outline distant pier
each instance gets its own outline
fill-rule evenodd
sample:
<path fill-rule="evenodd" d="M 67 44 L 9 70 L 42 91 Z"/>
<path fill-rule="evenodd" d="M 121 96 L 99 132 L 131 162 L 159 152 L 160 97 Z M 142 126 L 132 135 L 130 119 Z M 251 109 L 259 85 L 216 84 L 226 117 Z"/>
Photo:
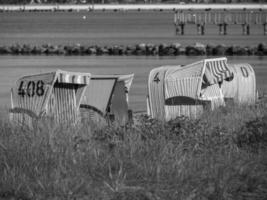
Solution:
<path fill-rule="evenodd" d="M 240 25 L 242 35 L 250 35 L 252 25 L 258 25 L 262 26 L 262 34 L 267 35 L 267 4 L 256 3 L 254 4 L 95 4 L 91 4 L 36 4 L 14 5 L 0 5 L 0 12 L 7 12 L 25 11 L 34 12 L 45 12 L 49 11 L 53 12 L 60 11 L 89 11 L 87 12 L 96 11 L 137 11 L 170 11 L 174 12 L 174 21 L 175 35 L 182 35 L 187 34 L 185 30 L 188 24 L 196 24 L 196 33 L 200 35 L 206 35 L 206 25 L 210 25 L 210 24 L 218 26 L 218 34 L 223 35 L 227 35 L 228 33 L 229 25 Z"/>
<path fill-rule="evenodd" d="M 174 17 L 175 33 L 177 35 L 185 35 L 185 28 L 187 24 L 196 24 L 196 30 L 197 34 L 201 35 L 205 35 L 205 25 L 214 25 L 218 26 L 218 35 L 227 35 L 227 29 L 229 25 L 240 25 L 241 30 L 243 35 L 250 35 L 250 30 L 252 25 L 261 25 L 263 29 L 263 34 L 267 36 L 267 10 L 260 9 L 256 10 L 249 9 L 235 10 L 229 10 L 225 9 L 219 10 L 212 10 L 208 9 L 204 10 L 179 10 L 175 11 Z"/>

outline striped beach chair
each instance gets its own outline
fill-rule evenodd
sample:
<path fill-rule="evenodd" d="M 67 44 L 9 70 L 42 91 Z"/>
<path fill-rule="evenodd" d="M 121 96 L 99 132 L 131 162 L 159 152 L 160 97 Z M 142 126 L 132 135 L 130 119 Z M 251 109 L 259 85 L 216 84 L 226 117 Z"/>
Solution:
<path fill-rule="evenodd" d="M 212 59 L 205 59 L 182 67 L 180 66 L 168 66 L 156 68 L 151 71 L 149 75 L 148 86 L 148 113 L 153 118 L 167 121 L 175 118 L 179 116 L 186 116 L 190 118 L 197 118 L 203 111 L 207 107 L 212 110 L 220 106 L 225 106 L 224 97 L 221 88 L 221 84 L 224 80 L 229 78 L 233 75 L 232 71 L 228 67 L 226 58 L 214 58 Z"/>
<path fill-rule="evenodd" d="M 10 116 L 11 120 L 21 124 L 25 124 L 32 127 L 32 121 L 45 116 L 53 118 L 55 122 L 60 123 L 72 124 L 77 122 L 79 118 L 79 108 L 83 94 L 90 81 L 91 73 L 80 73 L 59 70 L 51 72 L 26 76 L 20 78 L 11 90 L 11 103 Z"/>

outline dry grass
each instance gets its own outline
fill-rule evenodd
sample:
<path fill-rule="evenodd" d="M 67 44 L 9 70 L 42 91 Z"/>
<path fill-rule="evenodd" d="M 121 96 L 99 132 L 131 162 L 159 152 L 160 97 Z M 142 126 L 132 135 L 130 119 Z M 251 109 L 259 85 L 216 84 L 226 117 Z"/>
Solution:
<path fill-rule="evenodd" d="M 158 200 L 173 199 L 177 200 L 242 199 L 266 199 L 267 193 L 267 102 L 263 102 L 251 107 L 245 106 L 241 107 L 234 105 L 204 114 L 199 120 L 189 120 L 185 118 L 178 118 L 168 123 L 162 123 L 144 116 L 138 117 L 136 125 L 125 127 L 107 127 L 101 128 L 84 125 L 74 127 L 58 126 L 46 120 L 39 122 L 34 130 L 16 126 L 8 122 L 7 115 L 2 109 L 0 124 L 0 199 L 90 199 L 109 200 L 113 199 L 134 200 Z"/>

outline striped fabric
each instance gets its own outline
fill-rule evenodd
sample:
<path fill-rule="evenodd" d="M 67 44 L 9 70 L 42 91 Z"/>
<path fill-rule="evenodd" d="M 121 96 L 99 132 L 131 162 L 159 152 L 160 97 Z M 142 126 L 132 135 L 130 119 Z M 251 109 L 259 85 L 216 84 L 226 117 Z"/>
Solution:
<path fill-rule="evenodd" d="M 201 78 L 194 78 L 190 77 L 192 78 L 184 78 L 172 80 L 166 79 L 165 82 L 165 97 L 168 98 L 178 96 L 185 96 L 193 98 L 197 98 L 197 94 L 198 86 L 201 80 Z"/>
<path fill-rule="evenodd" d="M 75 123 L 78 117 L 78 115 L 76 105 L 76 98 L 75 93 L 76 87 L 72 84 L 68 84 L 56 83 L 54 86 L 53 91 L 50 97 L 49 103 L 48 104 L 48 108 L 47 115 L 50 116 L 54 117 L 58 124 L 59 123 Z"/>
<path fill-rule="evenodd" d="M 78 118 L 78 109 L 79 105 L 83 92 L 88 84 L 90 79 L 90 73 L 82 73 L 68 72 L 57 70 L 58 71 L 47 73 L 39 74 L 35 75 L 25 76 L 21 78 L 17 81 L 15 86 L 12 91 L 12 96 L 11 103 L 12 107 L 11 112 L 13 112 L 11 117 L 16 121 L 27 125 L 32 127 L 32 116 L 39 117 L 44 114 L 46 114 L 55 118 L 57 122 L 76 122 Z M 83 87 L 77 87 L 76 83 L 77 84 L 81 84 Z"/>
<path fill-rule="evenodd" d="M 166 76 L 167 79 L 171 79 L 176 80 L 174 79 L 179 79 L 187 77 L 200 77 L 201 75 L 204 64 L 204 61 L 199 61 L 201 62 L 198 62 L 181 67 L 182 66 L 169 66 L 165 76 Z"/>
<path fill-rule="evenodd" d="M 197 98 L 198 85 L 201 84 L 201 75 L 204 63 L 203 61 L 182 67 L 180 65 L 174 66 L 166 66 L 153 69 L 150 73 L 148 87 L 149 91 L 148 112 L 153 118 L 164 120 L 168 120 L 176 117 L 181 115 L 185 115 L 194 118 L 199 111 L 202 107 L 195 106 L 189 105 L 172 105 L 174 106 L 165 105 L 165 100 L 172 97 L 182 96 L 194 98 Z"/>
<path fill-rule="evenodd" d="M 164 106 L 165 102 L 164 91 L 164 79 L 166 70 L 164 67 L 160 67 L 152 70 L 149 75 L 148 86 L 149 93 L 149 97 L 150 113 L 153 118 L 158 118 L 156 119 L 164 120 L 165 118 Z"/>
<path fill-rule="evenodd" d="M 223 93 L 226 98 L 232 98 L 236 104 L 237 103 L 254 104 L 256 101 L 257 96 L 256 93 L 256 82 L 255 73 L 251 65 L 247 64 L 236 64 L 232 65 L 228 65 L 234 73 L 234 78 L 229 81 L 223 81 L 221 88 L 222 88 Z"/>
<path fill-rule="evenodd" d="M 201 77 L 197 78 L 191 77 L 192 78 L 187 78 L 172 80 L 168 80 L 168 78 L 165 82 L 165 96 L 166 100 L 177 97 L 189 97 L 193 100 L 197 100 L 197 92 L 199 83 L 201 82 Z M 165 105 L 165 109 L 166 119 L 167 121 L 183 115 L 188 117 L 191 118 L 195 118 L 201 113 L 203 109 L 202 105 L 191 104 L 187 103 L 177 103 L 173 102 L 172 105 Z"/>
<path fill-rule="evenodd" d="M 203 113 L 203 105 L 198 104 L 196 105 L 181 105 L 169 106 L 165 106 L 165 110 L 166 114 L 165 120 L 168 121 L 176 118 L 180 116 L 185 116 L 191 119 L 195 119 Z"/>
<path fill-rule="evenodd" d="M 217 83 L 206 88 L 201 90 L 201 97 L 199 97 L 203 100 L 207 100 L 211 102 L 211 108 L 209 109 L 213 110 L 221 106 L 225 106 L 224 97 L 222 91 Z"/>
<path fill-rule="evenodd" d="M 229 67 L 233 73 L 233 78 L 228 81 L 226 80 L 222 82 L 221 87 L 224 97 L 225 98 L 230 99 L 234 99 L 232 100 L 237 101 L 238 96 L 238 81 L 237 72 L 236 68 L 232 65 L 229 65 Z"/>
<path fill-rule="evenodd" d="M 255 73 L 251 65 L 247 64 L 238 64 L 236 65 L 235 65 L 237 72 L 238 74 L 239 72 L 238 81 L 238 103 L 245 104 L 255 104 L 257 96 L 256 91 L 256 80 Z"/>
<path fill-rule="evenodd" d="M 192 90 L 187 91 L 189 96 L 187 97 L 197 98 L 200 92 L 199 90 L 202 83 L 202 75 L 204 68 L 204 60 L 202 60 L 182 67 L 176 68 L 170 68 L 166 73 L 165 78 L 167 82 L 173 81 L 175 84 L 181 84 L 179 87 L 185 91 L 187 90 L 185 85 L 183 85 L 189 83 L 185 80 L 190 80 L 193 84 L 193 82 L 196 83 L 197 82 L 198 84 L 194 86 L 194 92 L 192 92 Z M 177 83 L 174 82 L 178 81 Z M 183 80 L 182 82 L 180 81 Z"/>
<path fill-rule="evenodd" d="M 81 84 L 87 85 L 89 84 L 90 76 L 88 75 L 84 75 L 75 73 L 75 74 L 70 72 L 58 71 L 57 80 L 60 83 L 64 83 Z"/>
<path fill-rule="evenodd" d="M 205 76 L 208 84 L 212 85 L 213 84 L 217 84 L 215 83 L 221 82 L 226 79 L 231 77 L 232 75 L 232 73 L 227 64 L 227 60 L 223 58 L 224 59 L 220 59 L 206 60 L 205 63 L 206 68 L 205 71 Z"/>

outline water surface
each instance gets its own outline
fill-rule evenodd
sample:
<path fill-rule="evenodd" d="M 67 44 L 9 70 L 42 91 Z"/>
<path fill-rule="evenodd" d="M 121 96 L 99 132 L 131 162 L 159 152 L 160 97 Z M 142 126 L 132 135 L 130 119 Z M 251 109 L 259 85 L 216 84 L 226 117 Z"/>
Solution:
<path fill-rule="evenodd" d="M 199 42 L 206 44 L 235 44 L 243 46 L 250 45 L 256 45 L 267 40 L 267 36 L 263 36 L 263 25 L 250 25 L 251 36 L 242 35 L 242 30 L 241 25 L 232 25 L 228 26 L 228 35 L 218 35 L 219 26 L 211 25 L 206 26 L 206 35 L 196 35 L 197 30 L 196 25 L 185 25 L 185 35 L 175 36 L 174 29 L 174 13 L 171 11 L 145 11 L 139 12 L 135 11 L 119 12 L 82 12 L 20 12 L 0 13 L 0 45 L 8 45 L 16 43 L 37 45 L 50 43 L 51 44 L 74 44 L 78 43 L 86 45 L 123 45 L 143 43 L 152 43 L 156 44 L 163 43 L 180 43 L 183 45 L 193 44 Z"/>

